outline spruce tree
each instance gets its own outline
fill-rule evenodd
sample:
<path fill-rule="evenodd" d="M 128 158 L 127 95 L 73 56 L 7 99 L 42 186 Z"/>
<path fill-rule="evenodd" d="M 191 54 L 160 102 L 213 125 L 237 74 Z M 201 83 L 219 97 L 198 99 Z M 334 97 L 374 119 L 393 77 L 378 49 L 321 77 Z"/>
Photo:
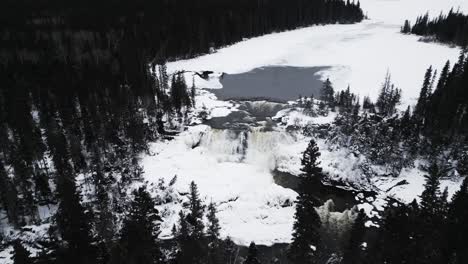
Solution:
<path fill-rule="evenodd" d="M 401 29 L 401 33 L 402 33 L 406 34 L 411 33 L 411 26 L 409 20 L 405 20 L 404 26 Z"/>
<path fill-rule="evenodd" d="M 15 240 L 13 244 L 13 258 L 12 256 L 13 262 L 15 264 L 30 264 L 34 262 L 30 256 L 30 254 L 28 251 L 22 244 L 20 240 Z"/>
<path fill-rule="evenodd" d="M 18 209 L 18 197 L 17 191 L 14 185 L 9 178 L 5 169 L 4 165 L 0 159 L 0 201 L 4 208 L 6 212 L 8 220 L 15 228 L 20 226 L 19 220 Z"/>
<path fill-rule="evenodd" d="M 215 203 L 211 202 L 208 207 L 208 211 L 207 216 L 208 223 L 206 233 L 207 241 L 208 245 L 208 261 L 212 264 L 221 263 L 221 256 L 220 247 L 221 243 L 220 238 L 220 230 L 221 228 L 219 224 L 219 220 L 216 214 L 216 208 Z"/>
<path fill-rule="evenodd" d="M 390 205 L 385 209 L 382 226 L 380 230 L 376 248 L 371 252 L 373 262 L 369 263 L 387 263 L 391 264 L 408 263 L 419 263 L 420 255 L 419 251 L 420 243 L 418 231 L 419 223 L 418 206 L 415 200 L 411 205 L 397 204 Z"/>
<path fill-rule="evenodd" d="M 179 215 L 179 224 L 176 235 L 177 245 L 177 263 L 182 264 L 200 264 L 206 262 L 207 245 L 205 236 L 203 219 L 204 207 L 200 199 L 197 185 L 193 182 L 191 182 L 190 187 L 188 204 L 185 206 L 188 211 L 187 216 L 181 211 Z"/>
<path fill-rule="evenodd" d="M 258 251 L 255 243 L 253 242 L 251 242 L 249 246 L 246 261 L 245 259 L 244 264 L 260 264 L 260 262 L 258 259 Z"/>
<path fill-rule="evenodd" d="M 415 107 L 414 114 L 415 123 L 416 125 L 419 130 L 424 123 L 423 119 L 424 119 L 427 109 L 428 102 L 430 95 L 432 79 L 433 79 L 432 70 L 432 66 L 427 69 L 424 79 L 423 85 L 420 91 L 420 94 L 417 103 Z"/>
<path fill-rule="evenodd" d="M 193 228 L 192 233 L 193 238 L 198 239 L 202 239 L 203 235 L 204 228 L 203 217 L 205 207 L 202 202 L 199 196 L 198 186 L 192 181 L 190 185 L 189 200 L 188 208 L 190 213 L 187 216 L 187 220 L 192 227 Z"/>
<path fill-rule="evenodd" d="M 401 98 L 401 90 L 394 85 L 391 80 L 391 76 L 389 72 L 387 72 L 384 82 L 382 85 L 376 104 L 378 108 L 380 114 L 386 116 L 390 116 L 394 114 L 397 106 L 400 102 Z"/>
<path fill-rule="evenodd" d="M 319 201 L 315 196 L 314 187 L 321 182 L 322 175 L 322 171 L 317 160 L 320 155 L 319 150 L 314 140 L 312 139 L 304 153 L 301 162 L 302 166 L 300 178 L 300 182 L 298 188 L 298 197 L 296 203 L 295 221 L 293 227 L 293 239 L 288 251 L 288 255 L 292 262 L 300 264 L 317 263 L 320 247 L 320 238 L 319 231 L 321 224 L 320 218 L 315 209 L 319 205 Z"/>
<path fill-rule="evenodd" d="M 428 169 L 428 174 L 424 176 L 426 181 L 424 185 L 424 190 L 420 197 L 421 201 L 420 205 L 423 215 L 432 216 L 437 214 L 438 208 L 441 204 L 441 200 L 440 198 L 441 194 L 440 189 L 440 171 L 438 166 L 436 162 L 432 162 Z"/>
<path fill-rule="evenodd" d="M 365 218 L 366 216 L 362 208 L 358 213 L 358 214 L 352 226 L 350 233 L 350 238 L 348 243 L 345 248 L 343 258 L 343 264 L 358 264 L 362 263 L 363 253 L 362 245 L 365 231 Z"/>
<path fill-rule="evenodd" d="M 468 252 L 467 248 L 468 242 L 468 209 L 468 177 L 465 177 L 459 191 L 456 192 L 453 197 L 449 208 L 448 217 L 448 240 L 449 248 L 448 252 L 449 258 L 449 263 L 457 264 L 468 263 Z"/>
<path fill-rule="evenodd" d="M 148 192 L 145 186 L 143 186 L 133 192 L 134 198 L 132 202 L 128 213 L 124 221 L 119 241 L 119 248 L 122 250 L 119 263 L 132 264 L 148 263 L 150 264 L 165 263 L 161 252 L 158 237 L 160 233 L 159 225 L 161 221 L 158 210 L 155 207 L 155 203 Z"/>
<path fill-rule="evenodd" d="M 334 95 L 335 94 L 334 89 L 330 80 L 327 78 L 322 87 L 321 94 L 321 100 L 326 103 L 329 107 L 333 107 L 334 105 L 335 100 Z"/>
<path fill-rule="evenodd" d="M 92 237 L 90 231 L 90 217 L 85 213 L 85 209 L 81 204 L 81 198 L 76 184 L 72 167 L 70 161 L 67 141 L 62 130 L 58 127 L 55 134 L 53 135 L 54 143 L 52 151 L 54 164 L 57 172 L 56 180 L 57 184 L 57 192 L 59 200 L 59 205 L 55 217 L 58 231 L 62 239 L 65 243 L 65 248 L 62 255 L 63 261 L 70 263 L 91 263 L 95 258 L 95 249 L 92 243 Z"/>
<path fill-rule="evenodd" d="M 445 206 L 445 202 L 442 201 L 442 195 L 440 191 L 440 181 L 441 173 L 436 162 L 432 162 L 428 170 L 428 175 L 425 176 L 426 182 L 424 186 L 425 188 L 421 195 L 420 212 L 419 216 L 421 221 L 420 225 L 416 227 L 418 231 L 418 245 L 421 263 L 444 263 L 444 252 L 446 245 L 444 240 L 445 236 L 443 227 L 446 216 L 444 210 Z"/>

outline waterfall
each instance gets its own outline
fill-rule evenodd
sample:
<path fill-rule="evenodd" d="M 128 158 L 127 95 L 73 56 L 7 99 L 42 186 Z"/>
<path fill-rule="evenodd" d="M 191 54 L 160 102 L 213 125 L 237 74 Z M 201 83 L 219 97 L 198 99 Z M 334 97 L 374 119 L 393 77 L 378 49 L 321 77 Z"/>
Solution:
<path fill-rule="evenodd" d="M 247 131 L 237 131 L 224 129 L 224 130 L 215 129 L 211 129 L 202 135 L 200 142 L 200 146 L 205 148 L 213 155 L 217 158 L 219 162 L 241 162 L 244 158 L 247 147 L 247 138 L 248 136 Z"/>
<path fill-rule="evenodd" d="M 290 134 L 286 132 L 274 131 L 263 131 L 259 128 L 251 128 L 248 130 L 232 130 L 226 129 L 222 130 L 216 129 L 210 129 L 203 134 L 200 141 L 200 147 L 204 148 L 209 152 L 216 157 L 219 162 L 241 162 L 255 165 L 261 168 L 271 170 L 275 169 L 280 152 L 280 146 L 290 144 L 295 141 L 294 137 Z"/>

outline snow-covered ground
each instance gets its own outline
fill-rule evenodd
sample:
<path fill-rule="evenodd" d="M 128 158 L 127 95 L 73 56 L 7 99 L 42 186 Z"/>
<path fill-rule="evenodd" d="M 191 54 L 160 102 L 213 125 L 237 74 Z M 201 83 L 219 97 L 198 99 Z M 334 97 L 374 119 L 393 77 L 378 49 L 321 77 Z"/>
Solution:
<path fill-rule="evenodd" d="M 156 182 L 163 177 L 167 183 L 177 174 L 177 180 L 173 187 L 179 192 L 187 192 L 191 181 L 195 181 L 199 187 L 200 193 L 206 203 L 215 202 L 218 206 L 220 222 L 224 236 L 230 235 L 236 243 L 247 245 L 253 240 L 262 244 L 289 241 L 292 229 L 292 217 L 294 210 L 292 203 L 296 196 L 296 192 L 274 184 L 268 165 L 268 155 L 275 155 L 266 151 L 275 151 L 269 148 L 262 153 L 254 153 L 262 150 L 253 146 L 245 156 L 253 156 L 244 162 L 240 161 L 242 155 L 238 152 L 243 142 L 228 131 L 213 130 L 209 127 L 204 125 L 197 125 L 189 128 L 173 141 L 156 143 L 152 147 L 158 154 L 154 156 L 146 156 L 142 161 L 147 181 Z M 167 235 L 177 218 L 170 216 L 163 225 L 163 235 Z M 265 135 L 264 141 L 276 139 L 271 135 Z M 253 136 L 249 144 L 262 140 Z M 192 147 L 201 141 L 200 147 L 192 148 Z M 257 142 L 259 144 L 268 144 L 268 142 Z"/>
<path fill-rule="evenodd" d="M 291 31 L 271 34 L 247 40 L 219 50 L 214 53 L 193 59 L 173 62 L 168 64 L 168 71 L 191 70 L 199 71 L 209 70 L 231 74 L 246 72 L 258 67 L 269 66 L 295 66 L 299 67 L 316 66 L 333 66 L 318 73 L 323 78 L 330 78 L 337 89 L 344 89 L 350 84 L 353 91 L 363 96 L 368 95 L 375 99 L 387 71 L 391 72 L 395 84 L 403 90 L 403 97 L 406 103 L 413 103 L 419 92 L 423 79 L 425 70 L 432 65 L 437 69 L 441 69 L 447 60 L 456 61 L 460 49 L 441 44 L 420 42 L 418 36 L 400 34 L 399 30 L 405 19 L 415 20 L 416 17 L 429 11 L 433 16 L 437 15 L 442 11 L 447 12 L 453 7 L 468 12 L 468 1 L 464 0 L 363 0 L 360 4 L 370 19 L 358 24 L 348 25 L 336 25 L 314 26 Z M 201 87 L 214 88 L 220 88 L 220 83 L 200 83 Z"/>
<path fill-rule="evenodd" d="M 196 71 L 212 70 L 216 72 L 209 81 L 194 77 L 198 88 L 223 88 L 219 80 L 221 73 L 241 73 L 260 67 L 273 65 L 296 66 L 333 66 L 319 73 L 324 78 L 329 77 L 339 90 L 350 84 L 354 92 L 375 98 L 387 71 L 391 72 L 394 81 L 403 91 L 403 97 L 406 103 L 413 103 L 419 92 L 425 70 L 431 65 L 441 68 L 447 59 L 454 60 L 459 56 L 459 49 L 435 43 L 420 42 L 418 37 L 399 34 L 400 26 L 406 18 L 412 20 L 427 11 L 434 15 L 452 8 L 468 11 L 468 0 L 361 0 L 361 5 L 371 19 L 358 24 L 317 26 L 273 34 L 247 40 L 219 50 L 215 53 L 188 60 L 172 62 L 168 66 L 169 73 L 181 70 Z M 295 192 L 275 184 L 271 170 L 275 168 L 293 174 L 299 174 L 301 154 L 310 139 L 297 133 L 286 133 L 286 127 L 290 125 L 304 126 L 308 123 L 322 124 L 331 123 L 335 116 L 309 118 L 299 110 L 286 109 L 279 112 L 274 118 L 282 123 L 272 131 L 264 132 L 254 129 L 242 133 L 225 130 L 216 130 L 197 121 L 173 140 L 154 143 L 151 149 L 154 155 L 142 156 L 145 177 L 149 182 L 157 183 L 161 177 L 167 182 L 177 175 L 177 180 L 173 187 L 178 194 L 186 192 L 192 179 L 199 185 L 201 196 L 208 202 L 212 201 L 218 204 L 223 236 L 231 236 L 236 243 L 247 245 L 251 241 L 266 245 L 290 241 L 294 209 L 291 202 L 296 196 Z M 374 198 L 359 196 L 355 198 L 363 203 L 359 206 L 371 216 L 378 216 L 382 210 L 388 195 L 408 203 L 422 192 L 424 180 L 423 173 L 416 168 L 403 171 L 399 178 L 378 177 L 370 181 L 363 176 L 357 168 L 362 158 L 351 155 L 344 149 L 335 149 L 322 139 L 317 141 L 322 153 L 321 165 L 331 178 L 352 182 L 361 187 L 379 191 L 379 195 Z M 215 96 L 206 90 L 198 90 L 195 115 L 205 111 L 208 118 L 227 116 L 240 106 L 234 103 L 218 101 Z M 180 204 L 166 211 L 163 236 L 170 236 L 170 229 L 177 219 Z M 442 188 L 448 187 L 450 196 L 458 189 L 459 181 L 442 180 Z M 186 73 L 187 82 L 192 81 L 192 73 Z M 405 179 L 407 184 L 394 186 Z M 369 221 L 368 226 L 376 225 Z"/>

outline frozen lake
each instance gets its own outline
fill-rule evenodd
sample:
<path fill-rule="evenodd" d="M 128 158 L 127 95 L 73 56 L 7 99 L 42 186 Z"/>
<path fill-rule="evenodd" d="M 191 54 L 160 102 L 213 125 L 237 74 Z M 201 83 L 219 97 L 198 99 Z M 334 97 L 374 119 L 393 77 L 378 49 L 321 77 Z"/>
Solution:
<path fill-rule="evenodd" d="M 222 100 L 231 99 L 268 99 L 284 101 L 297 99 L 299 95 L 308 97 L 312 95 L 316 97 L 320 96 L 320 91 L 322 84 L 320 77 L 317 73 L 327 68 L 325 67 L 295 67 L 270 66 L 255 69 L 244 73 L 234 74 L 225 74 L 220 80 L 223 86 L 222 89 L 211 90 Z"/>

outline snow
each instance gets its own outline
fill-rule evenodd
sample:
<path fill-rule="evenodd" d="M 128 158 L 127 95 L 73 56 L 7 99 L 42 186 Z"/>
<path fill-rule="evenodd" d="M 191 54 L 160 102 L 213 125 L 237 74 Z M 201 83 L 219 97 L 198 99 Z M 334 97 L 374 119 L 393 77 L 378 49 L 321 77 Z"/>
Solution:
<path fill-rule="evenodd" d="M 206 90 L 200 89 L 196 89 L 196 106 L 192 115 L 197 116 L 203 111 L 207 113 L 207 119 L 214 117 L 221 117 L 229 115 L 233 111 L 237 109 L 238 105 L 232 102 L 222 101 L 217 99 L 215 95 Z M 198 77 L 194 80 L 202 78 Z"/>
<path fill-rule="evenodd" d="M 420 199 L 419 195 L 423 192 L 425 180 L 424 175 L 428 174 L 417 168 L 420 162 L 416 162 L 415 168 L 407 169 L 403 170 L 399 177 L 395 178 L 379 178 L 375 180 L 374 185 L 387 193 L 387 195 L 398 199 L 405 203 L 409 203 L 416 199 L 419 203 Z M 458 191 L 463 180 L 462 178 L 441 178 L 440 181 L 440 188 L 442 192 L 447 187 L 448 195 L 449 200 L 457 190 Z M 394 186 L 398 183 L 404 181 L 405 181 L 405 184 Z"/>
<path fill-rule="evenodd" d="M 337 89 L 344 89 L 350 84 L 353 91 L 362 96 L 368 95 L 375 99 L 387 71 L 391 72 L 395 84 L 403 90 L 403 97 L 406 103 L 413 103 L 418 94 L 422 84 L 425 70 L 431 65 L 440 70 L 447 60 L 456 61 L 460 49 L 441 44 L 420 42 L 418 36 L 400 34 L 399 30 L 405 19 L 413 20 L 430 9 L 432 15 L 438 15 L 441 10 L 447 12 L 451 8 L 460 6 L 461 10 L 468 11 L 468 1 L 460 0 L 364 0 L 360 3 L 371 19 L 358 24 L 348 25 L 320 25 L 284 32 L 271 34 L 246 40 L 225 48 L 220 49 L 214 53 L 187 60 L 177 61 L 168 64 L 168 71 L 190 70 L 197 71 L 209 70 L 231 74 L 247 72 L 255 68 L 266 66 L 294 66 L 299 67 L 332 66 L 318 73 L 323 80 L 329 77 Z M 217 82 L 213 87 L 218 88 L 221 84 Z"/>
<path fill-rule="evenodd" d="M 210 127 L 203 125 L 190 127 L 175 139 L 171 141 L 153 143 L 150 149 L 159 151 L 157 155 L 144 156 L 141 162 L 145 172 L 145 179 L 152 183 L 156 183 L 161 178 L 168 182 L 176 175 L 178 179 L 173 187 L 180 193 L 187 192 L 190 182 L 195 181 L 199 187 L 200 192 L 206 203 L 212 201 L 218 204 L 218 214 L 222 228 L 222 235 L 229 236 L 237 243 L 247 245 L 252 241 L 261 244 L 271 245 L 276 242 L 288 242 L 291 236 L 294 208 L 292 204 L 297 194 L 293 191 L 274 184 L 272 176 L 265 161 L 255 159 L 256 153 L 247 154 L 245 158 L 253 161 L 240 162 L 236 154 L 236 141 L 229 140 L 231 136 L 222 131 L 213 131 Z M 167 223 L 163 224 L 163 236 L 167 236 L 173 223 L 178 219 L 173 214 L 165 219 Z M 199 142 L 202 142 L 199 147 L 191 148 Z M 258 155 L 263 159 L 265 155 Z M 214 141 L 209 139 L 215 137 Z"/>

